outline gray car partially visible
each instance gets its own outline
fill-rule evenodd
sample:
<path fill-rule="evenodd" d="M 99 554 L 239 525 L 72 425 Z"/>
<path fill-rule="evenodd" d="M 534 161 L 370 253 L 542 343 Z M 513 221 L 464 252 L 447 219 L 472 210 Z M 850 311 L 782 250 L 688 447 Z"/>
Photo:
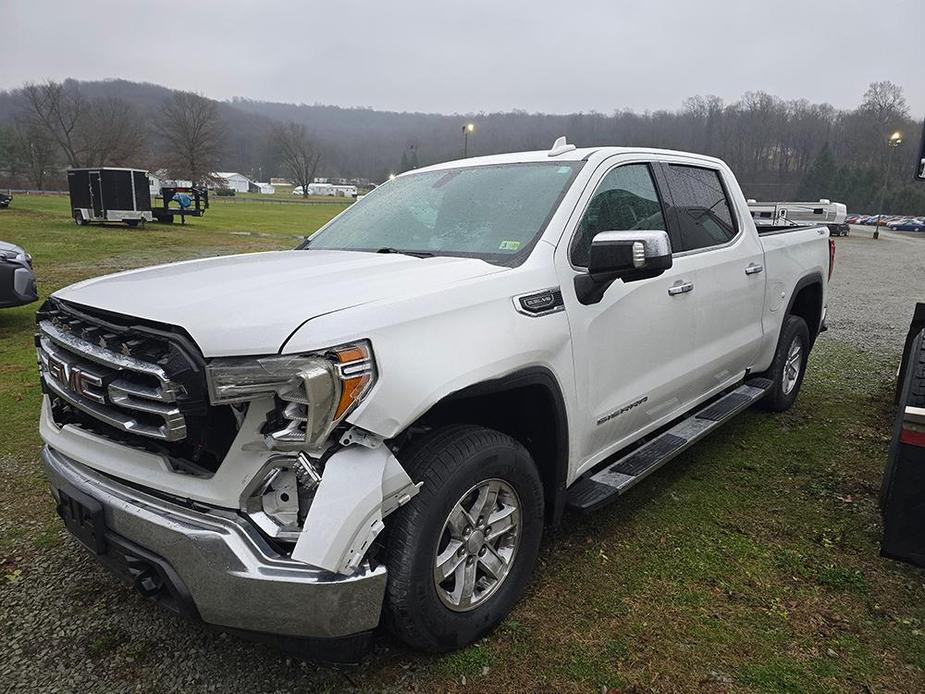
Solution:
<path fill-rule="evenodd" d="M 32 266 L 32 258 L 24 249 L 14 244 L 0 241 L 0 308 L 5 308 L 23 305 L 34 301 L 38 298 L 37 285 Z"/>

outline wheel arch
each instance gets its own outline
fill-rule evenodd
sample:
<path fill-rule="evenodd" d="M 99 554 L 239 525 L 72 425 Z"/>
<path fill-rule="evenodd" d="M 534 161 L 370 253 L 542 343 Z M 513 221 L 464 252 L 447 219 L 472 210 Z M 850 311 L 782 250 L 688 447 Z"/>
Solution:
<path fill-rule="evenodd" d="M 823 312 L 823 279 L 821 273 L 815 272 L 805 276 L 798 281 L 790 298 L 785 315 L 794 315 L 803 318 L 809 328 L 811 344 L 815 341 L 820 331 Z"/>
<path fill-rule="evenodd" d="M 553 526 L 558 525 L 563 515 L 568 467 L 568 423 L 564 397 L 557 379 L 549 369 L 541 366 L 525 368 L 505 376 L 476 383 L 449 394 L 439 401 L 406 429 L 405 433 L 419 426 L 441 426 L 460 423 L 481 425 L 504 433 L 519 441 L 528 450 L 537 466 L 543 483 L 546 524 Z"/>

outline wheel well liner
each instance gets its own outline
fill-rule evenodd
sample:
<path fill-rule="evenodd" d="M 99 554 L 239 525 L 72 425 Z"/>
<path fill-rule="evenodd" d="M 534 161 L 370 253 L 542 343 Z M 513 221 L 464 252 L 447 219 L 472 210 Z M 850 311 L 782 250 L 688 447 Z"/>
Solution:
<path fill-rule="evenodd" d="M 453 423 L 470 423 L 488 427 L 510 435 L 526 447 L 537 465 L 543 483 L 547 524 L 555 526 L 560 522 L 564 508 L 568 463 L 568 422 L 564 399 L 557 380 L 549 369 L 537 366 L 523 369 L 502 377 L 473 384 L 450 394 L 435 404 L 412 425 L 442 426 Z"/>
<path fill-rule="evenodd" d="M 809 329 L 811 342 L 814 342 L 820 331 L 820 323 L 822 318 L 823 304 L 823 282 L 821 274 L 813 273 L 800 279 L 797 283 L 788 305 L 785 315 L 794 315 L 803 318 Z"/>

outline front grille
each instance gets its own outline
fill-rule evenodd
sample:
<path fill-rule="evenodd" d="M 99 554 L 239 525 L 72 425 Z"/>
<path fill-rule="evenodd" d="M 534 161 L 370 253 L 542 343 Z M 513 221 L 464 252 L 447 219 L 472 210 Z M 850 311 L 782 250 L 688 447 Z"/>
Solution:
<path fill-rule="evenodd" d="M 165 454 L 180 468 L 214 472 L 227 452 L 237 430 L 237 419 L 229 406 L 210 406 L 207 400 L 203 360 L 192 349 L 189 340 L 166 329 L 147 326 L 127 317 L 96 313 L 51 299 L 38 311 L 36 344 L 43 388 L 52 400 L 52 415 L 58 425 L 72 424 L 126 444 Z"/>
<path fill-rule="evenodd" d="M 171 381 L 160 365 L 115 352 L 101 345 L 107 343 L 104 334 L 96 344 L 59 327 L 51 319 L 39 321 L 38 350 L 40 369 L 46 387 L 67 403 L 117 429 L 162 441 L 178 441 L 186 437 L 186 421 L 177 404 L 177 398 L 182 395 L 182 387 Z"/>

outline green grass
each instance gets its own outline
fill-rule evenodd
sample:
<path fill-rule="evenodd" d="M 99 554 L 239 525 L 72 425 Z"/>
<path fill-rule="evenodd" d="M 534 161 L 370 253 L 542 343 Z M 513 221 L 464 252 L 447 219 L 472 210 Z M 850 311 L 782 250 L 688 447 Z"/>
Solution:
<path fill-rule="evenodd" d="M 468 687 L 486 691 L 663 691 L 838 692 L 842 691 L 925 691 L 925 584 L 920 571 L 880 558 L 877 492 L 890 436 L 892 362 L 839 343 L 825 334 L 814 349 L 802 394 L 791 412 L 773 415 L 750 410 L 635 489 L 616 506 L 587 517 L 568 517 L 563 527 L 546 538 L 533 584 L 513 612 L 493 636 L 457 653 L 434 657 L 410 653 L 390 641 L 349 677 L 359 689 L 459 690 Z M 35 256 L 43 294 L 67 282 L 108 271 L 186 257 L 290 246 L 336 211 L 326 206 L 220 205 L 186 227 L 150 227 L 145 230 L 78 228 L 67 222 L 66 202 L 59 199 L 18 197 L 10 211 L 0 213 L 0 237 L 23 243 Z M 39 441 L 35 431 L 39 398 L 31 340 L 33 306 L 0 313 L 0 460 L 14 458 L 17 465 L 0 466 L 0 528 L 13 529 L 0 536 L 0 568 L 7 579 L 0 592 L 27 589 L 32 557 L 54 549 L 62 537 L 36 459 Z M 83 646 L 90 657 L 129 648 L 105 633 L 89 635 Z M 299 683 L 308 690 L 329 688 L 329 680 L 317 673 Z M 274 653 L 254 650 L 254 657 L 274 659 Z M 246 671 L 247 661 L 225 664 Z"/>

